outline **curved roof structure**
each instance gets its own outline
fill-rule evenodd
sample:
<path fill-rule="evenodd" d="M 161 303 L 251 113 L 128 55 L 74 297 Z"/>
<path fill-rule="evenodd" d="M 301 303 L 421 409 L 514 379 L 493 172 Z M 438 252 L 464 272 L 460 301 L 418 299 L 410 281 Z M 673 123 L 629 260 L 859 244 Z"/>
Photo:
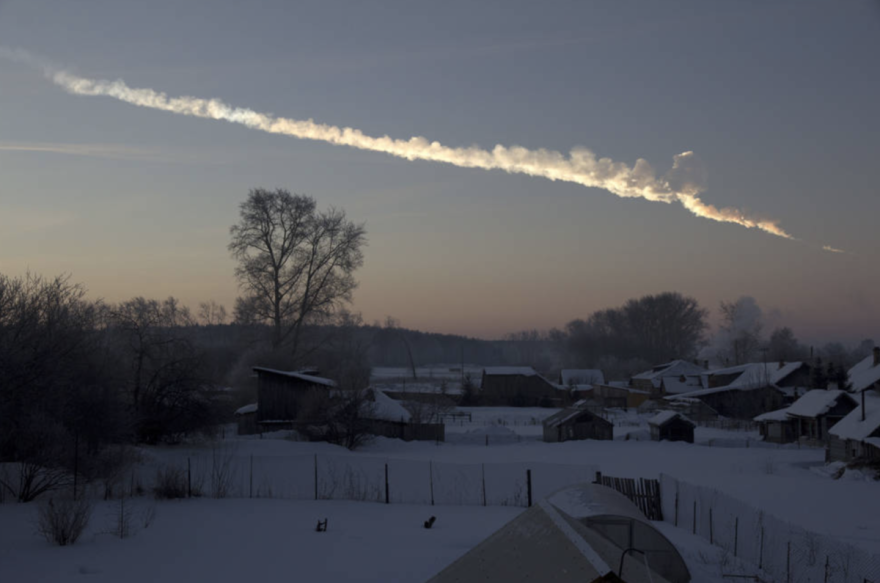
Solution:
<path fill-rule="evenodd" d="M 655 528 L 626 497 L 607 487 L 594 484 L 582 484 L 560 490 L 523 513 L 431 579 L 428 583 L 448 583 L 532 581 L 577 582 L 624 581 L 628 583 L 689 583 L 690 574 L 684 561 L 672 543 Z M 641 552 L 624 554 L 625 550 L 634 548 Z M 623 555 L 622 577 L 619 570 Z"/>

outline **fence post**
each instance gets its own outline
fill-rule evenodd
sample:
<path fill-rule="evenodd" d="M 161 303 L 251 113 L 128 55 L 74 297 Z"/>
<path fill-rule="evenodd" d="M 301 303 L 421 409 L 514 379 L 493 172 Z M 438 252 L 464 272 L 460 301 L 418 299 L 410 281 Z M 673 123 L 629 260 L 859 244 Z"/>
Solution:
<path fill-rule="evenodd" d="M 388 463 L 386 462 L 384 467 L 385 471 L 385 503 L 388 504 L 390 503 L 389 488 L 389 474 Z"/>
<path fill-rule="evenodd" d="M 597 471 L 596 473 L 595 482 L 593 483 L 601 485 L 602 483 L 602 475 L 601 471 Z"/>
<path fill-rule="evenodd" d="M 486 491 L 485 476 L 485 463 L 481 464 L 482 487 L 482 498 L 483 506 L 487 505 Z"/>
<path fill-rule="evenodd" d="M 253 465 L 254 457 L 252 453 L 250 456 L 249 479 L 249 498 L 253 498 Z"/>
<path fill-rule="evenodd" d="M 787 544 L 786 568 L 786 583 L 790 583 L 791 579 L 791 567 L 790 563 L 791 553 L 791 541 L 789 540 Z"/>
<path fill-rule="evenodd" d="M 693 507 L 693 512 L 692 519 L 693 525 L 692 530 L 692 534 L 696 535 L 696 526 L 697 520 L 696 518 L 697 504 L 696 500 L 694 500 Z"/>
<path fill-rule="evenodd" d="M 830 556 L 826 555 L 825 567 L 824 572 L 824 583 L 828 583 L 829 575 L 829 557 Z"/>
<path fill-rule="evenodd" d="M 675 503 L 675 512 L 674 525 L 678 528 L 679 518 L 679 497 L 678 484 L 676 484 Z"/>
<path fill-rule="evenodd" d="M 485 437 L 485 445 L 488 446 L 489 444 L 489 438 L 488 433 Z"/>
<path fill-rule="evenodd" d="M 187 460 L 187 493 L 188 499 L 192 497 L 191 471 L 191 459 L 188 455 Z"/>
<path fill-rule="evenodd" d="M 712 507 L 710 507 L 709 512 L 709 536 L 710 544 L 714 544 L 713 520 L 713 511 Z"/>
<path fill-rule="evenodd" d="M 527 485 L 527 489 L 528 507 L 532 507 L 532 488 L 531 469 L 527 469 L 526 472 Z"/>
<path fill-rule="evenodd" d="M 735 519 L 735 523 L 734 544 L 734 556 L 737 557 L 738 555 L 738 515 Z"/>
<path fill-rule="evenodd" d="M 318 459 L 317 454 L 314 454 L 314 499 L 318 501 Z"/>
<path fill-rule="evenodd" d="M 762 523 L 760 534 L 760 539 L 759 562 L 759 569 L 763 569 L 763 554 L 764 548 L 763 550 L 764 536 L 764 528 Z"/>
<path fill-rule="evenodd" d="M 433 507 L 435 503 L 434 499 L 434 495 L 433 472 L 433 465 L 432 461 L 429 461 L 429 470 L 430 488 L 431 504 Z"/>

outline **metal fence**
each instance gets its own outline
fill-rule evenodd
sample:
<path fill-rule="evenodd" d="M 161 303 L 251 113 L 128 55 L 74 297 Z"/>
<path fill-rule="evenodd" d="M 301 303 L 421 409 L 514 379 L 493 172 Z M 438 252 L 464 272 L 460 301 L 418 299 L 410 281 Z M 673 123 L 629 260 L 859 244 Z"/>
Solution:
<path fill-rule="evenodd" d="M 711 543 L 750 563 L 779 582 L 792 583 L 880 583 L 880 556 L 843 542 L 836 538 L 816 533 L 786 522 L 714 489 L 690 484 L 661 474 L 661 495 L 664 520 L 706 539 Z"/>

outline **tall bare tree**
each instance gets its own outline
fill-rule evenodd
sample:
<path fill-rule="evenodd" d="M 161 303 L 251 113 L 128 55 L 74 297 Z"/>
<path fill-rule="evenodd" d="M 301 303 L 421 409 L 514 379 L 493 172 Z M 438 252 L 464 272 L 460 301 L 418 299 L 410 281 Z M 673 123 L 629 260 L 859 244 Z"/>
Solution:
<path fill-rule="evenodd" d="M 348 220 L 343 210 L 332 208 L 318 212 L 314 198 L 280 189 L 273 191 L 254 189 L 240 206 L 240 221 L 230 229 L 231 239 L 229 250 L 238 263 L 236 273 L 243 295 L 237 302 L 235 310 L 237 320 L 252 323 L 269 323 L 272 327 L 272 344 L 275 349 L 286 345 L 295 357 L 299 356 L 304 326 L 330 322 L 350 300 L 357 283 L 352 273 L 364 263 L 362 249 L 366 242 L 365 226 Z"/>

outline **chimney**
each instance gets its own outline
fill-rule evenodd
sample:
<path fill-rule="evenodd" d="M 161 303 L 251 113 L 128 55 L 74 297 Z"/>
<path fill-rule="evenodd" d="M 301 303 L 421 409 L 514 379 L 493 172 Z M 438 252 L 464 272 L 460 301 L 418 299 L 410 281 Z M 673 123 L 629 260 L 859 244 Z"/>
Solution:
<path fill-rule="evenodd" d="M 778 368 L 780 369 L 784 368 L 785 364 L 785 361 L 780 359 Z"/>
<path fill-rule="evenodd" d="M 877 366 L 880 365 L 880 346 L 875 346 L 873 349 L 873 366 Z"/>

